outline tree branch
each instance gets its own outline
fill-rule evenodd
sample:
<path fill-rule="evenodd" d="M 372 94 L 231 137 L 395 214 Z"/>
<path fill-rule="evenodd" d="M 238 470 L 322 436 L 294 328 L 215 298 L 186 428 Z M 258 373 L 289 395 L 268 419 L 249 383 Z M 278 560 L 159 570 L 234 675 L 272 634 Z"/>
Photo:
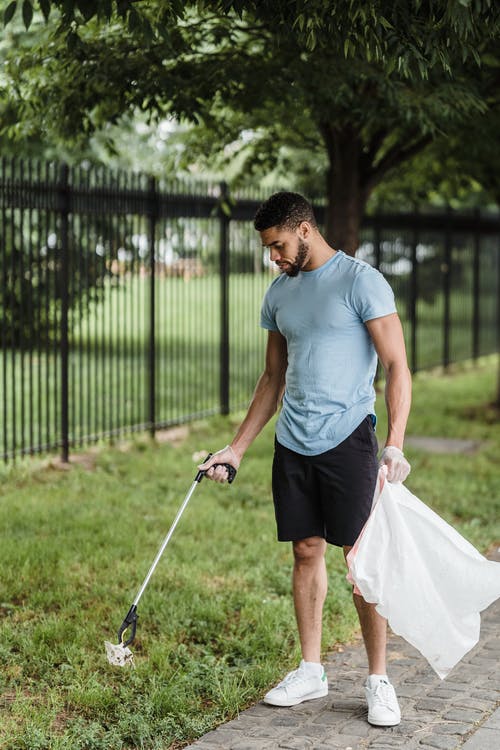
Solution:
<path fill-rule="evenodd" d="M 396 145 L 389 150 L 380 161 L 368 174 L 367 185 L 370 190 L 378 183 L 388 170 L 409 159 L 421 151 L 434 140 L 432 134 L 419 138 L 410 145 L 405 147 L 402 143 Z"/>
<path fill-rule="evenodd" d="M 388 134 L 387 128 L 382 128 L 376 131 L 370 140 L 369 146 L 366 152 L 362 153 L 364 158 L 366 155 L 366 162 L 371 165 L 375 163 L 377 155 L 382 145 Z"/>

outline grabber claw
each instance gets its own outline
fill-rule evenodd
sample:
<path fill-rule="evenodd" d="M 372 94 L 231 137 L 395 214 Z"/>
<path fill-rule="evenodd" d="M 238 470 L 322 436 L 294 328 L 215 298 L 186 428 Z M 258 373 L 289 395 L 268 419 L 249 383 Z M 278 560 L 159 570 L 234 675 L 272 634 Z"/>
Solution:
<path fill-rule="evenodd" d="M 118 639 L 120 644 L 124 647 L 129 646 L 133 641 L 135 637 L 137 628 L 137 621 L 138 617 L 136 604 L 132 604 L 118 631 Z M 127 640 L 124 640 L 124 635 L 129 628 L 132 628 Z"/>
<path fill-rule="evenodd" d="M 133 641 L 136 633 L 138 616 L 137 611 L 137 607 L 134 603 L 130 608 L 118 631 L 118 644 L 113 644 L 105 640 L 106 655 L 109 663 L 113 665 L 122 666 L 133 665 L 133 655 L 131 651 L 128 647 Z M 129 628 L 132 629 L 126 641 L 123 637 Z"/>

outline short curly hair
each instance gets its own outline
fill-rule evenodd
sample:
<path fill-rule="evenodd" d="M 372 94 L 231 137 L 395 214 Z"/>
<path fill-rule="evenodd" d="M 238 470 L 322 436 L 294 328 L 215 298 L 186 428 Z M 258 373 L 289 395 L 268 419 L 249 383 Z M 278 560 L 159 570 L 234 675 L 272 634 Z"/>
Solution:
<path fill-rule="evenodd" d="M 272 227 L 276 227 L 293 230 L 297 228 L 301 222 L 306 221 L 310 223 L 313 227 L 317 228 L 317 224 L 313 209 L 310 203 L 301 195 L 297 193 L 283 191 L 275 193 L 259 206 L 254 218 L 254 228 L 260 232 Z"/>

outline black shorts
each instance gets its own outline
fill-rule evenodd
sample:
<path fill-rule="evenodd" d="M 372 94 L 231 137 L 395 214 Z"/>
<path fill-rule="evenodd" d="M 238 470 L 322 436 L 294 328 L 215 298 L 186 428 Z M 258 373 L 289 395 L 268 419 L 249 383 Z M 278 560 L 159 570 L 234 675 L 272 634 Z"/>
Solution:
<path fill-rule="evenodd" d="M 275 441 L 275 450 L 272 474 L 272 484 L 278 535 L 278 541 L 295 541 L 316 535 L 337 546 L 352 546 L 370 514 L 378 470 L 378 447 L 371 415 L 368 415 L 354 431 L 344 441 L 334 448 L 316 456 L 305 456 L 288 449 Z"/>

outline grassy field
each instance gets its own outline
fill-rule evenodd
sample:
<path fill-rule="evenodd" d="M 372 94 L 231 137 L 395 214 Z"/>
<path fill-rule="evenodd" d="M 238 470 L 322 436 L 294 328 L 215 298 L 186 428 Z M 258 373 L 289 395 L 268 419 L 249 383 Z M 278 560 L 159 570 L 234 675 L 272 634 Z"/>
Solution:
<path fill-rule="evenodd" d="M 176 444 L 157 444 L 139 436 L 131 443 L 97 449 L 69 471 L 56 470 L 46 461 L 32 459 L 1 469 L 0 523 L 2 527 L 0 601 L 0 747 L 9 750 L 164 750 L 178 748 L 261 697 L 265 690 L 297 661 L 298 649 L 290 591 L 291 549 L 276 543 L 270 489 L 273 424 L 269 425 L 250 449 L 234 485 L 221 487 L 205 481 L 200 484 L 141 602 L 134 671 L 109 667 L 103 649 L 104 638 L 115 640 L 115 634 L 195 474 L 194 453 L 217 449 L 229 440 L 241 415 L 228 418 L 215 417 L 192 425 L 187 436 Z M 475 369 L 464 367 L 449 375 L 424 374 L 417 377 L 409 434 L 472 438 L 482 442 L 478 452 L 461 456 L 433 455 L 408 449 L 413 470 L 407 485 L 483 551 L 500 539 L 500 429 L 487 405 L 494 395 L 495 361 L 489 357 Z M 328 555 L 330 592 L 325 611 L 324 650 L 351 638 L 357 626 L 340 551 L 332 549 Z M 384 434 L 383 404 L 379 404 L 379 436 Z"/>

